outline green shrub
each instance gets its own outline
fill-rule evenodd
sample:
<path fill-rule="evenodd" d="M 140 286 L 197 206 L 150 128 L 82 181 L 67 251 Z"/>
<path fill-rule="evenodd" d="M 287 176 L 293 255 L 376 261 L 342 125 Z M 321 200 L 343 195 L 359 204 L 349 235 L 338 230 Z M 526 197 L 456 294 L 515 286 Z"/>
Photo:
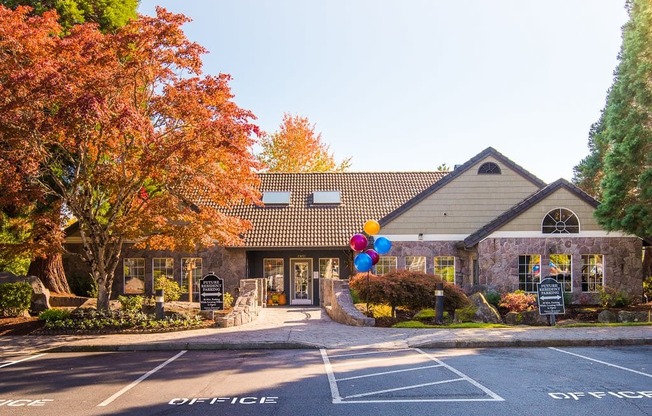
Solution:
<path fill-rule="evenodd" d="M 182 292 L 182 290 L 180 286 L 177 282 L 170 279 L 165 276 L 160 276 L 155 279 L 154 285 L 154 290 L 163 289 L 164 291 L 164 302 L 176 301 L 180 299 Z"/>
<path fill-rule="evenodd" d="M 500 302 L 498 306 L 510 312 L 521 312 L 533 310 L 536 308 L 536 297 L 532 294 L 527 293 L 521 290 L 517 290 L 517 291 L 509 293 L 503 294 Z"/>
<path fill-rule="evenodd" d="M 70 318 L 71 314 L 68 310 L 62 309 L 49 309 L 44 311 L 39 314 L 39 319 L 48 322 L 52 322 L 65 320 Z"/>
<path fill-rule="evenodd" d="M 496 307 L 498 307 L 500 303 L 501 299 L 501 296 L 499 292 L 495 290 L 488 290 L 484 295 L 484 296 L 488 303 Z"/>
<path fill-rule="evenodd" d="M 611 287 L 602 286 L 598 288 L 598 292 L 600 303 L 604 307 L 623 307 L 628 306 L 631 302 L 631 300 L 627 293 L 623 292 Z"/>
<path fill-rule="evenodd" d="M 97 284 L 93 278 L 89 275 L 78 275 L 76 274 L 71 276 L 67 276 L 67 280 L 71 290 L 75 295 L 92 298 L 97 297 Z"/>
<path fill-rule="evenodd" d="M 355 304 L 363 303 L 363 300 L 361 299 L 358 291 L 351 288 L 350 289 L 350 294 L 354 305 Z"/>
<path fill-rule="evenodd" d="M 33 290 L 30 284 L 26 282 L 18 282 L 16 283 L 6 283 L 0 284 L 0 316 L 4 316 L 13 317 L 18 316 L 29 310 Z"/>
<path fill-rule="evenodd" d="M 364 273 L 355 275 L 350 282 L 350 287 L 358 293 L 361 300 L 372 304 L 389 304 L 394 312 L 399 307 L 414 311 L 433 307 L 436 301 L 435 292 L 436 283 L 443 282 L 432 275 L 405 270 L 401 270 L 380 276 Z M 466 307 L 470 303 L 463 291 L 452 283 L 444 282 L 444 309 L 452 315 L 456 309 Z"/>
<path fill-rule="evenodd" d="M 477 307 L 473 305 L 466 306 L 468 307 L 455 310 L 455 320 L 460 323 L 467 322 L 473 322 L 475 319 L 475 315 L 477 311 Z"/>
<path fill-rule="evenodd" d="M 134 296 L 125 296 L 121 295 L 117 297 L 121 306 L 121 310 L 127 313 L 134 313 L 141 312 L 143 307 L 144 302 L 144 298 L 140 295 Z"/>

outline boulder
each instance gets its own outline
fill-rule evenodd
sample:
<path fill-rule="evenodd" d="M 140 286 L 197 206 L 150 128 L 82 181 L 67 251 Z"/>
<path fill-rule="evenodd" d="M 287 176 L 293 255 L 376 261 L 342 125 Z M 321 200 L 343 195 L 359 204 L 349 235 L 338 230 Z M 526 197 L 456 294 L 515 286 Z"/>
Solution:
<path fill-rule="evenodd" d="M 30 307 L 30 312 L 37 314 L 47 309 L 50 309 L 50 293 L 38 277 L 34 276 L 24 277 L 26 276 L 16 276 L 9 272 L 2 272 L 0 275 L 0 283 L 7 283 L 26 282 L 31 285 L 33 290 Z"/>
<path fill-rule="evenodd" d="M 547 315 L 540 315 L 538 310 L 532 310 L 534 311 L 514 312 L 508 312 L 505 318 L 505 323 L 512 325 L 520 325 L 541 326 L 545 326 L 549 325 L 548 319 Z"/>
<path fill-rule="evenodd" d="M 618 322 L 618 315 L 612 311 L 608 310 L 604 310 L 599 313 L 598 317 L 598 321 L 601 323 L 614 323 Z"/>
<path fill-rule="evenodd" d="M 618 311 L 618 322 L 650 322 L 651 317 L 652 313 L 649 311 Z"/>
<path fill-rule="evenodd" d="M 475 316 L 475 320 L 479 322 L 492 323 L 502 323 L 501 317 L 499 313 L 493 305 L 489 304 L 484 296 L 480 293 L 475 293 L 469 297 L 470 300 L 476 308 Z"/>

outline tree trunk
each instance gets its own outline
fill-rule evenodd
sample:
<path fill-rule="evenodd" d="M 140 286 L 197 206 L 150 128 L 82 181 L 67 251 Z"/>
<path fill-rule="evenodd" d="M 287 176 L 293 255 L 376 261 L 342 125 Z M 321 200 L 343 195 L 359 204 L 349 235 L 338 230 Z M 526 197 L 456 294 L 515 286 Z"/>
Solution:
<path fill-rule="evenodd" d="M 39 278 L 47 289 L 56 293 L 70 294 L 71 292 L 65 274 L 62 261 L 62 253 L 53 253 L 45 258 L 38 258 L 32 261 L 28 270 L 28 276 L 35 276 Z"/>
<path fill-rule="evenodd" d="M 98 289 L 97 300 L 97 308 L 96 306 L 97 311 L 110 311 L 110 291 L 106 287 L 105 283 L 102 279 L 98 279 L 97 284 Z"/>

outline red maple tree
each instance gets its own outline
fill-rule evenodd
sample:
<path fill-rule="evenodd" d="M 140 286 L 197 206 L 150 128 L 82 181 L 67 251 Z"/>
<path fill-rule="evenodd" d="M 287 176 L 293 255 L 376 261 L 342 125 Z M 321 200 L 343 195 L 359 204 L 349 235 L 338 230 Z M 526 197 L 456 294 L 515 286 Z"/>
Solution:
<path fill-rule="evenodd" d="M 230 75 L 201 75 L 201 57 L 205 49 L 188 40 L 181 29 L 187 18 L 158 8 L 156 17 L 141 16 L 114 33 L 103 34 L 93 25 L 77 25 L 63 38 L 55 13 L 48 12 L 39 17 L 29 17 L 27 8 L 19 8 L 14 11 L 0 7 L 0 163 L 11 168 L 0 173 L 0 203 L 23 209 L 35 201 L 55 197 L 77 219 L 85 259 L 98 286 L 98 309 L 107 309 L 115 271 L 125 241 L 136 241 L 151 248 L 191 250 L 216 244 L 238 244 L 242 233 L 250 226 L 240 219 L 225 215 L 221 209 L 237 202 L 258 200 L 256 162 L 251 152 L 253 137 L 258 131 L 252 113 L 237 106 L 228 85 Z"/>

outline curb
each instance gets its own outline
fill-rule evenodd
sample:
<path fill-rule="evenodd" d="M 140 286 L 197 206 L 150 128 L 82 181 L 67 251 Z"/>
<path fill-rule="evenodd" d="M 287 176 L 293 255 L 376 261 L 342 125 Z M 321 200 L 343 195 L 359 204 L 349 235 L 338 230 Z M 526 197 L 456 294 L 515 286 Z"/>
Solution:
<path fill-rule="evenodd" d="M 143 344 L 108 344 L 64 345 L 44 350 L 40 352 L 60 353 L 67 352 L 123 352 L 146 351 L 177 351 L 181 350 L 196 351 L 227 350 L 293 350 L 338 349 L 342 348 L 299 342 L 274 342 L 210 343 L 165 342 L 167 343 Z M 408 343 L 408 348 L 440 348 L 444 349 L 487 348 L 536 348 L 559 347 L 588 347 L 611 346 L 631 346 L 652 345 L 652 338 L 620 338 L 616 339 L 580 339 L 568 340 L 560 339 L 538 340 L 515 340 L 503 341 L 469 340 L 431 341 L 416 343 Z"/>

